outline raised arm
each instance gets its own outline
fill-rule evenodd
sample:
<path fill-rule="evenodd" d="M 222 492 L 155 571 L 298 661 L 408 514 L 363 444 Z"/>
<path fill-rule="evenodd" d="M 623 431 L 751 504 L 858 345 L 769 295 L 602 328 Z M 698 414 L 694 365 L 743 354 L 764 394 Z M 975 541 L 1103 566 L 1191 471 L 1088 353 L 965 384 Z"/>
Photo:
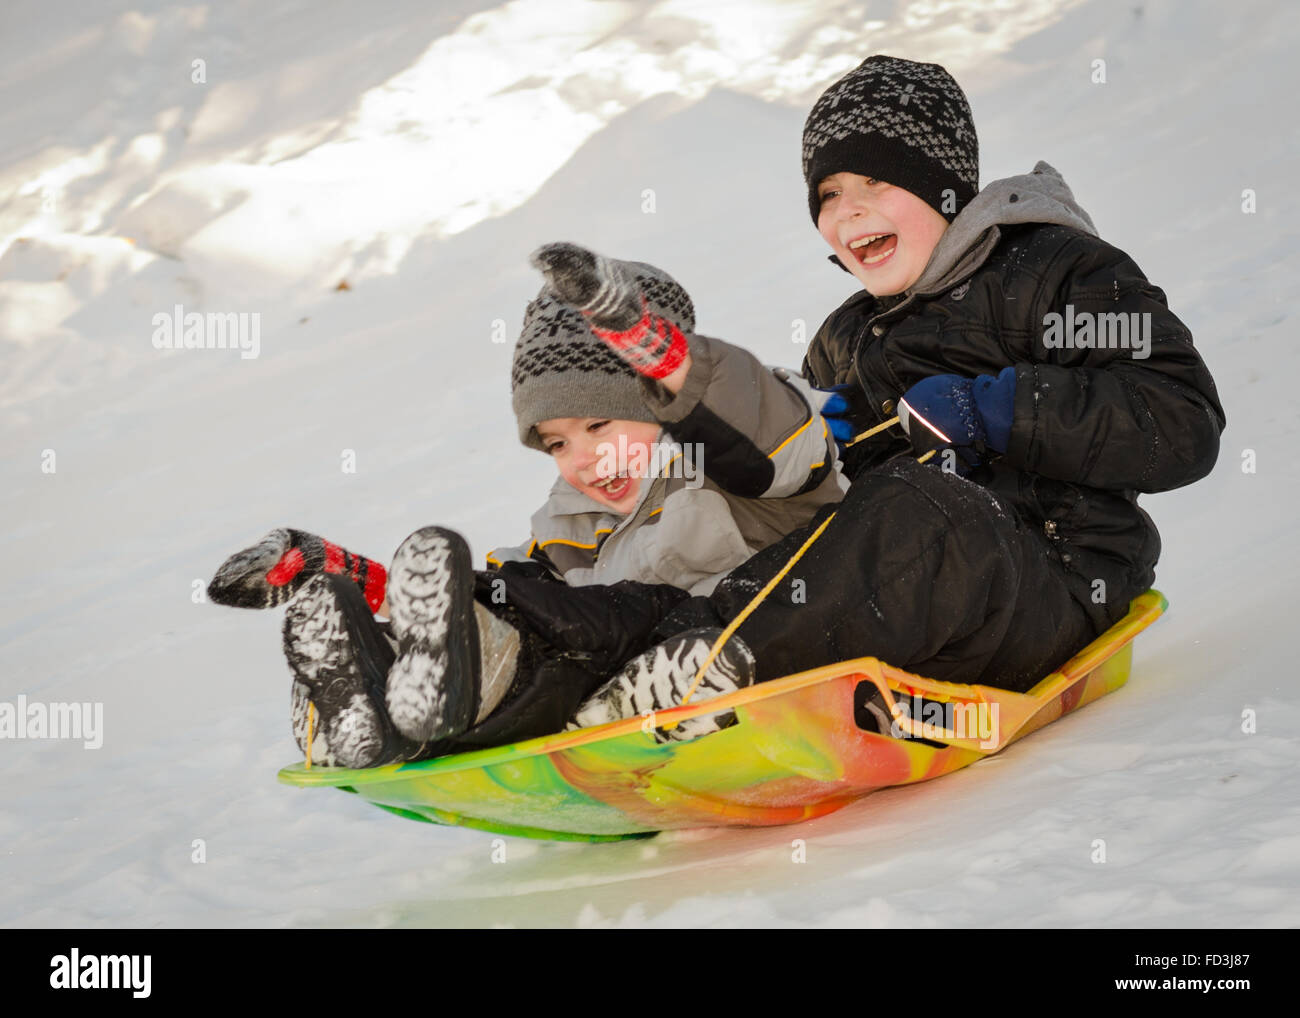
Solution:
<path fill-rule="evenodd" d="M 676 393 L 651 379 L 642 380 L 647 405 L 678 442 L 700 446 L 703 472 L 723 489 L 745 497 L 780 498 L 800 494 L 817 486 L 834 469 L 836 450 L 825 423 L 814 407 L 809 384 L 795 373 L 767 367 L 748 351 L 718 339 L 689 334 L 690 369 Z"/>

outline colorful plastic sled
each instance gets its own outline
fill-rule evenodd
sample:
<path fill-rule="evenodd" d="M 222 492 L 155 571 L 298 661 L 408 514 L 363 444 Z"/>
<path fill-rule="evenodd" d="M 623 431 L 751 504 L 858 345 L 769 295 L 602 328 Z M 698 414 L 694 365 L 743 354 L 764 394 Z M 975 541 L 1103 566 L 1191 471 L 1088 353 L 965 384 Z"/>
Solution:
<path fill-rule="evenodd" d="M 723 697 L 667 710 L 650 719 L 635 718 L 460 755 L 367 769 L 291 766 L 279 771 L 279 780 L 292 785 L 333 787 L 358 794 L 383 809 L 412 819 L 534 838 L 598 841 L 645 836 L 661 830 L 713 826 L 763 826 L 789 824 L 831 813 L 875 789 L 925 780 L 960 769 L 1125 684 L 1130 672 L 1133 638 L 1167 609 L 1165 597 L 1153 589 L 1135 599 L 1121 621 L 1026 693 L 925 679 L 870 658 L 854 659 L 766 682 Z M 859 728 L 854 715 L 869 692 L 863 682 L 880 688 L 891 708 L 897 697 L 905 705 L 926 702 L 920 717 L 898 715 L 898 728 L 928 741 L 890 737 Z M 656 743 L 650 727 L 731 708 L 737 712 L 738 724 L 688 742 Z"/>

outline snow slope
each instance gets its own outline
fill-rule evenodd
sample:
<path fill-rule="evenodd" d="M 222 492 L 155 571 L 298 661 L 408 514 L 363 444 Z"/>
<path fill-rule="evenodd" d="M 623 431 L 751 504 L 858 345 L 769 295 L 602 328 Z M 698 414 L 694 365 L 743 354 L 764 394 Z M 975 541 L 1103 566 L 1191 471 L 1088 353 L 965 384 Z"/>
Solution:
<path fill-rule="evenodd" d="M 1075 2 L 548 0 L 356 4 L 297 0 L 191 5 L 165 0 L 44 3 L 10 0 L 0 44 L 0 548 L 10 576 L 0 588 L 0 700 L 102 702 L 105 742 L 0 741 L 0 923 L 16 926 L 475 925 L 1272 926 L 1300 924 L 1300 701 L 1294 687 L 1289 625 L 1300 557 L 1291 527 L 1300 480 L 1296 459 L 1297 145 L 1292 116 L 1300 22 L 1284 3 Z M 514 439 L 507 366 L 524 305 L 540 284 L 525 257 L 539 243 L 564 238 L 668 268 L 696 298 L 700 331 L 746 344 L 770 363 L 799 364 L 794 321 L 813 329 L 855 284 L 830 266 L 807 217 L 797 159 L 802 120 L 820 89 L 874 51 L 945 63 L 968 90 L 980 134 L 984 181 L 1051 161 L 1109 240 L 1132 253 L 1191 329 L 1219 384 L 1229 418 L 1218 469 L 1201 484 L 1143 501 L 1165 538 L 1158 580 L 1172 611 L 1138 643 L 1136 675 L 1123 691 L 969 769 L 925 785 L 878 793 L 827 818 L 791 828 L 667 833 L 649 841 L 590 846 L 509 840 L 500 864 L 485 834 L 403 822 L 349 796 L 284 788 L 273 774 L 298 755 L 288 735 L 288 676 L 279 651 L 280 613 L 233 612 L 191 599 L 222 559 L 276 525 L 297 525 L 382 559 L 416 526 L 435 521 L 463 530 L 476 552 L 522 538 L 554 468 Z M 261 314 L 260 353 L 154 349 L 154 314 L 190 310 Z"/>

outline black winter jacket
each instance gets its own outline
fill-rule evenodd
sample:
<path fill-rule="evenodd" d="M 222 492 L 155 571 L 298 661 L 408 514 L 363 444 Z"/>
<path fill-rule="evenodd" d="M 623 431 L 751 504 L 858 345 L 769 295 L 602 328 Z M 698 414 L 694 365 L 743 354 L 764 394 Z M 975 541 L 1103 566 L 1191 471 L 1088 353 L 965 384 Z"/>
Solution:
<path fill-rule="evenodd" d="M 917 285 L 900 297 L 878 299 L 863 291 L 852 296 L 825 321 L 811 342 L 802 371 L 818 387 L 856 381 L 866 393 L 869 412 L 857 423 L 859 432 L 894 415 L 898 399 L 914 384 L 933 374 L 994 375 L 1010 364 L 1016 368 L 1015 411 L 1008 450 L 979 468 L 970 479 L 995 491 L 1020 519 L 1044 530 L 1068 574 L 1072 591 L 1101 625 L 1121 617 L 1130 598 L 1151 585 L 1161 544 L 1154 523 L 1137 504 L 1137 493 L 1171 490 L 1206 476 L 1215 463 L 1225 419 L 1212 378 L 1193 346 L 1189 331 L 1128 255 L 1099 239 L 1054 169 L 1040 162 L 1033 173 L 988 185 L 949 228 Z M 1051 315 L 1149 314 L 1149 357 L 1133 349 L 1062 348 L 1055 335 L 1046 343 L 1045 317 Z M 849 449 L 844 470 L 850 479 L 896 455 L 913 455 L 906 438 L 896 426 Z"/>

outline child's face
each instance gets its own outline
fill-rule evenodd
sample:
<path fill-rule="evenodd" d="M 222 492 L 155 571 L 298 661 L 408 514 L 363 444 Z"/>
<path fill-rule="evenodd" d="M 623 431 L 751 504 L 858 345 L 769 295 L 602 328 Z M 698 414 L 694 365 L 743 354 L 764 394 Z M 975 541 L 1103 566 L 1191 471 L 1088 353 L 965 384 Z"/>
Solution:
<path fill-rule="evenodd" d="M 911 192 L 876 179 L 849 172 L 840 172 L 824 178 L 818 185 L 818 193 L 821 200 L 818 229 L 840 260 L 872 295 L 881 296 L 902 293 L 919 279 L 948 223 L 942 215 Z M 855 249 L 850 246 L 856 241 L 878 235 L 879 239 Z"/>
<path fill-rule="evenodd" d="M 539 422 L 536 426 L 539 437 L 554 459 L 562 477 L 573 487 L 620 514 L 629 513 L 636 504 L 641 482 L 652 459 L 652 447 L 660 431 L 658 423 L 596 418 L 557 418 Z"/>

